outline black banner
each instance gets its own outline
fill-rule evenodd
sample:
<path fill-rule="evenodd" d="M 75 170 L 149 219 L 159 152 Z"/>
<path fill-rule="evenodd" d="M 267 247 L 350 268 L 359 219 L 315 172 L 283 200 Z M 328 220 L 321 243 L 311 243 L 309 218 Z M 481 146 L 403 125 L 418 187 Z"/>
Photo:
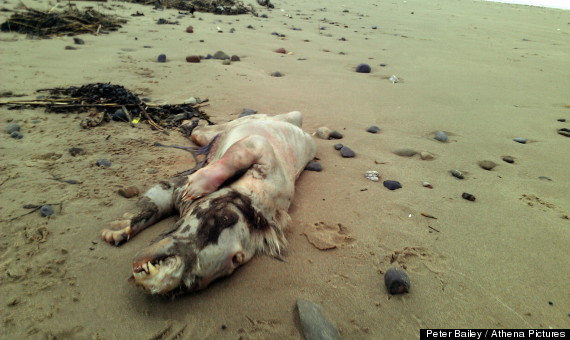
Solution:
<path fill-rule="evenodd" d="M 420 329 L 420 340 L 431 339 L 567 339 L 570 335 L 569 329 Z"/>

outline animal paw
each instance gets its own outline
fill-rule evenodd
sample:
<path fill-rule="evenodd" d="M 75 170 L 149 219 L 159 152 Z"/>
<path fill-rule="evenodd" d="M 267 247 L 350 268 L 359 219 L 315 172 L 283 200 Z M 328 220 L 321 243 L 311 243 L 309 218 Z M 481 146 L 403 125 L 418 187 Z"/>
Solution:
<path fill-rule="evenodd" d="M 219 184 L 217 184 L 208 176 L 206 176 L 205 172 L 201 172 L 202 169 L 189 176 L 188 175 L 188 180 L 185 186 L 184 192 L 182 197 L 184 201 L 193 200 L 204 196 L 217 190 Z"/>
<path fill-rule="evenodd" d="M 115 221 L 111 223 L 111 228 L 103 230 L 101 235 L 103 240 L 108 243 L 117 246 L 129 240 L 133 232 L 131 225 L 131 220 L 130 219 L 126 220 L 121 220 Z"/>

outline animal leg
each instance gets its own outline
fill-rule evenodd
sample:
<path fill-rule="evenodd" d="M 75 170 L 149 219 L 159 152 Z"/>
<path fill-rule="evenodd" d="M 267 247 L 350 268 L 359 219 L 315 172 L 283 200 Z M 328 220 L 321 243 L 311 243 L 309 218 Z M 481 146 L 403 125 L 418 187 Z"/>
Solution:
<path fill-rule="evenodd" d="M 109 229 L 104 229 L 101 234 L 104 241 L 117 246 L 127 241 L 146 228 L 156 223 L 162 219 L 172 214 L 174 210 L 174 183 L 162 182 L 146 192 L 144 196 L 137 202 L 136 213 L 125 213 L 122 219 L 112 222 Z"/>
<path fill-rule="evenodd" d="M 227 180 L 240 171 L 246 170 L 253 165 L 258 165 L 255 170 L 262 172 L 269 170 L 274 166 L 273 162 L 275 158 L 273 150 L 265 137 L 257 135 L 253 135 L 244 138 L 233 144 L 224 154 L 221 158 L 216 160 L 189 176 L 182 199 L 186 201 L 201 197 L 215 191 Z"/>

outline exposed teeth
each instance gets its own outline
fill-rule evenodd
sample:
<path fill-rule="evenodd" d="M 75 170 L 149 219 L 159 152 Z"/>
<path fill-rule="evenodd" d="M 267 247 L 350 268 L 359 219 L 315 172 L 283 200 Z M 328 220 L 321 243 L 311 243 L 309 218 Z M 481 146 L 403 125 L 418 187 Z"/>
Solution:
<path fill-rule="evenodd" d="M 143 272 L 141 272 L 135 273 L 137 272 L 133 273 L 133 277 L 134 276 L 136 280 L 138 280 L 143 278 Z"/>
<path fill-rule="evenodd" d="M 147 264 L 147 263 L 144 263 L 142 266 L 143 270 L 148 273 L 149 271 Z M 151 262 L 147 262 L 149 263 Z"/>
<path fill-rule="evenodd" d="M 155 275 L 158 271 L 158 270 L 149 260 L 148 265 L 150 275 Z"/>

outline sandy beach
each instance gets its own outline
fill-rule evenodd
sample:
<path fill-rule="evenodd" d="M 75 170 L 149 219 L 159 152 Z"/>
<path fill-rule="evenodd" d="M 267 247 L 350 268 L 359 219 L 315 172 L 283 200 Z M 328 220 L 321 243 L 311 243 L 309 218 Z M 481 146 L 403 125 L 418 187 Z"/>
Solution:
<path fill-rule="evenodd" d="M 128 283 L 133 255 L 177 220 L 169 217 L 118 248 L 101 241 L 100 232 L 136 203 L 137 198 L 122 198 L 116 191 L 123 186 L 137 186 L 141 191 L 195 165 L 187 152 L 151 146 L 156 142 L 191 146 L 191 142 L 175 129 L 167 135 L 142 122 L 135 125 L 112 121 L 87 130 L 79 126 L 87 111 L 66 114 L 46 113 L 44 108 L 13 109 L 1 104 L 0 189 L 0 339 L 303 339 L 295 304 L 299 297 L 321 305 L 324 316 L 337 327 L 343 339 L 419 339 L 420 328 L 570 328 L 570 139 L 556 132 L 570 126 L 570 70 L 569 66 L 570 11 L 469 0 L 354 2 L 350 1 L 275 1 L 273 10 L 254 5 L 259 15 L 230 16 L 196 12 L 194 17 L 172 10 L 121 2 L 76 2 L 78 7 L 93 6 L 95 10 L 129 20 L 116 33 L 78 35 L 86 44 L 77 46 L 69 35 L 37 40 L 14 32 L 0 32 L 0 92 L 26 95 L 18 98 L 0 97 L 0 102 L 37 98 L 36 90 L 101 82 L 121 85 L 156 104 L 178 104 L 193 96 L 210 100 L 201 108 L 216 124 L 233 120 L 247 107 L 272 115 L 298 110 L 304 114 L 304 130 L 313 134 L 322 125 L 342 133 L 342 140 L 316 139 L 322 172 L 302 172 L 290 212 L 293 221 L 287 234 L 289 246 L 284 263 L 262 255 L 205 290 L 169 299 L 150 295 Z M 408 294 L 389 295 L 382 274 L 393 265 L 406 268 L 412 285 Z M 334 241 L 335 249 L 319 250 L 304 235 L 317 223 Z M 219 59 L 187 63 L 186 56 L 213 54 L 219 50 L 242 59 L 225 66 Z M 26 211 L 23 206 L 61 203 L 50 218 Z M 433 160 L 398 156 L 393 151 L 402 147 L 432 154 Z M 18 8 L 18 0 L 4 0 L 0 19 L 3 23 Z M 353 149 L 357 157 L 344 159 L 333 146 L 338 142 Z M 23 139 L 11 138 L 6 129 L 11 122 L 20 125 Z M 24 1 L 30 7 L 47 11 L 54 6 L 41 1 Z M 392 192 L 383 186 L 383 180 L 398 180 L 403 187 Z M 377 170 L 382 178 L 376 183 L 363 177 L 366 171 Z M 444 144 L 433 138 L 435 131 L 445 131 L 450 140 Z M 370 64 L 371 73 L 354 72 L 359 63 Z M 491 170 L 483 170 L 478 163 L 487 160 L 498 164 Z M 87 153 L 73 157 L 67 150 L 80 147 Z M 160 18 L 180 22 L 176 25 L 156 25 Z M 112 161 L 109 169 L 95 165 L 102 158 Z M 462 181 L 449 174 L 454 168 L 464 173 Z M 461 198 L 464 191 L 477 197 L 474 202 Z M 372 124 L 382 129 L 376 134 L 365 132 Z M 75 186 L 53 178 L 81 181 Z M 156 62 L 159 54 L 167 55 L 166 63 Z M 514 138 L 526 138 L 526 144 L 514 142 Z M 291 54 L 275 53 L 281 47 Z M 513 164 L 501 159 L 511 155 Z"/>

